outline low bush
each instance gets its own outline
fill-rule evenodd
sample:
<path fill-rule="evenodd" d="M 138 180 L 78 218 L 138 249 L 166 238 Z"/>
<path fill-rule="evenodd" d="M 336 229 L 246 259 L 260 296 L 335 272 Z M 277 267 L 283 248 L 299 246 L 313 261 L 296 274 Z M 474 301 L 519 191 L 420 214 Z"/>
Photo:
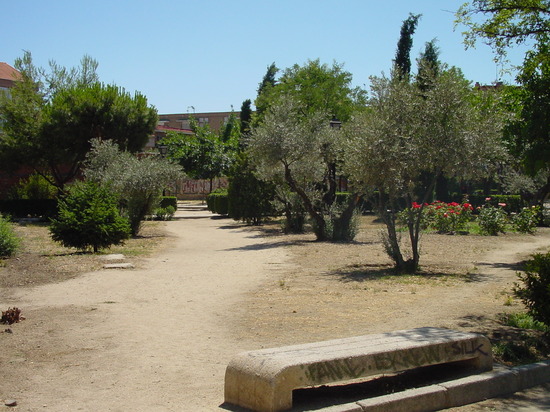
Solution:
<path fill-rule="evenodd" d="M 59 200 L 59 217 L 51 221 L 50 232 L 53 240 L 59 242 L 66 247 L 72 247 L 85 251 L 91 247 L 95 253 L 100 249 L 120 244 L 130 236 L 131 228 L 128 220 L 120 216 L 118 206 L 118 196 L 112 192 L 108 186 L 100 186 L 92 182 L 78 182 L 71 187 L 67 195 Z"/>
<path fill-rule="evenodd" d="M 166 221 L 168 221 L 172 219 L 174 215 L 176 210 L 173 206 L 170 205 L 166 207 L 160 207 L 156 209 L 155 209 L 153 214 L 155 220 Z"/>
<path fill-rule="evenodd" d="M 520 298 L 527 308 L 529 314 L 536 320 L 550 326 L 550 252 L 543 254 L 536 254 L 526 263 L 524 273 L 518 273 L 518 276 L 523 285 L 516 284 L 514 288 L 515 295 Z"/>
<path fill-rule="evenodd" d="M 21 179 L 18 184 L 11 188 L 8 197 L 11 199 L 55 199 L 58 193 L 58 189 L 49 182 L 54 181 L 53 177 L 49 176 L 45 177 L 37 173 L 33 173 L 25 179 Z"/>
<path fill-rule="evenodd" d="M 543 323 L 536 320 L 530 315 L 527 313 L 517 313 L 513 314 L 506 315 L 505 322 L 507 325 L 523 329 L 528 329 L 542 331 L 544 332 L 548 330 L 548 327 Z"/>
<path fill-rule="evenodd" d="M 0 215 L 0 257 L 9 257 L 13 255 L 17 250 L 20 244 L 20 240 L 14 232 L 12 224 L 6 219 Z"/>
<path fill-rule="evenodd" d="M 177 197 L 173 196 L 163 196 L 160 201 L 159 206 L 161 208 L 166 208 L 170 206 L 173 207 L 174 211 L 177 210 Z"/>
<path fill-rule="evenodd" d="M 515 230 L 521 233 L 533 233 L 536 231 L 540 218 L 540 206 L 533 206 L 530 208 L 523 208 L 520 213 L 512 215 L 511 223 Z"/>
<path fill-rule="evenodd" d="M 483 206 L 478 208 L 477 222 L 480 228 L 481 234 L 495 236 L 501 233 L 505 233 L 506 227 L 508 221 L 507 214 L 503 208 L 507 205 L 503 203 L 499 203 L 496 207 L 489 203 L 488 203 Z"/>
<path fill-rule="evenodd" d="M 212 213 L 216 213 L 222 215 L 228 215 L 228 196 L 227 189 L 217 189 L 209 194 L 206 199 L 207 207 Z"/>

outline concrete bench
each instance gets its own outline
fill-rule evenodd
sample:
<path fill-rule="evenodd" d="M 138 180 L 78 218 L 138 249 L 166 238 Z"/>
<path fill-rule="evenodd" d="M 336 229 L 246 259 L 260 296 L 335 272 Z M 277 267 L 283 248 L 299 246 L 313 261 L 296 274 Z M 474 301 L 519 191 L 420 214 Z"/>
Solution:
<path fill-rule="evenodd" d="M 294 389 L 311 387 L 325 384 L 349 381 L 359 381 L 363 378 L 403 371 L 425 366 L 455 362 L 463 362 L 480 372 L 492 369 L 492 354 L 490 342 L 482 335 L 455 331 L 446 329 L 428 327 L 381 334 L 370 335 L 246 352 L 237 355 L 228 365 L 225 376 L 225 402 L 261 412 L 283 411 L 292 408 L 292 393 Z"/>

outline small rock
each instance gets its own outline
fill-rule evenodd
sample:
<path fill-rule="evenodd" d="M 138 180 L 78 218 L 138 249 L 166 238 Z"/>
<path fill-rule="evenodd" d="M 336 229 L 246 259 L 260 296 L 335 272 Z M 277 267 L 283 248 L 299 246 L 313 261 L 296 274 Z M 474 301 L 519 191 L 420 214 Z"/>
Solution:
<path fill-rule="evenodd" d="M 10 334 L 14 332 L 9 328 L 8 328 L 4 330 L 4 333 L 10 333 Z"/>
<path fill-rule="evenodd" d="M 12 407 L 17 406 L 17 402 L 16 400 L 8 399 L 4 401 L 5 406 Z"/>

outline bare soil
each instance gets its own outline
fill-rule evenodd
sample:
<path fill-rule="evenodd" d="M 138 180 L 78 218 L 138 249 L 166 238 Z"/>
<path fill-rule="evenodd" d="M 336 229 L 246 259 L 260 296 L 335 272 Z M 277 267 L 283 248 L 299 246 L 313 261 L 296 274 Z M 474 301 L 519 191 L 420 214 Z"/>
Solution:
<path fill-rule="evenodd" d="M 3 328 L 11 331 L 0 333 L 0 399 L 16 399 L 20 411 L 50 410 L 55 411 L 209 411 L 222 409 L 224 368 L 236 353 L 245 350 L 425 326 L 444 327 L 486 333 L 492 340 L 518 336 L 518 331 L 499 323 L 501 313 L 523 311 L 522 304 L 513 299 L 511 290 L 522 263 L 530 254 L 550 249 L 550 229 L 543 228 L 534 235 L 509 234 L 496 237 L 425 234 L 422 240 L 422 272 L 414 276 L 395 275 L 378 236 L 382 226 L 371 217 L 364 217 L 357 241 L 350 244 L 315 243 L 313 235 L 282 235 L 276 226 L 249 227 L 202 212 L 179 213 L 176 221 L 148 224 L 143 237 L 109 252 L 122 254 L 137 267 L 132 270 L 104 270 L 101 255 L 78 254 L 48 242 L 46 227 L 24 226 L 17 228 L 25 237 L 23 252 L 0 265 L 0 308 L 19 307 L 27 320 Z"/>

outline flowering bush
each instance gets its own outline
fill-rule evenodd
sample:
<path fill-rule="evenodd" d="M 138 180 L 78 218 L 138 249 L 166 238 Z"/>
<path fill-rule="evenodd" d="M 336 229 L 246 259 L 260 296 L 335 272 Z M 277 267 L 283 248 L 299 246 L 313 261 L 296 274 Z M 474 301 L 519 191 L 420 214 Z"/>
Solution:
<path fill-rule="evenodd" d="M 503 208 L 507 205 L 504 203 L 498 203 L 497 207 L 487 203 L 483 206 L 478 208 L 479 214 L 477 220 L 481 233 L 483 234 L 495 236 L 501 233 L 505 233 L 505 230 L 508 219 L 507 214 Z M 486 202 L 490 201 L 491 199 L 487 197 Z"/>
<path fill-rule="evenodd" d="M 471 220 L 471 216 L 473 208 L 469 203 L 465 202 L 461 204 L 454 202 L 448 203 L 437 201 L 433 203 L 425 205 L 427 225 L 438 232 L 445 233 L 450 233 L 459 231 L 464 229 L 467 223 Z"/>
<path fill-rule="evenodd" d="M 466 202 L 460 204 L 456 202 L 447 203 L 439 201 L 436 201 L 430 204 L 426 203 L 423 205 L 413 202 L 411 208 L 403 211 L 400 217 L 402 221 L 406 222 L 412 211 L 413 215 L 417 213 L 422 213 L 421 220 L 421 227 L 424 229 L 432 229 L 442 233 L 453 233 L 464 229 L 467 223 L 471 220 L 471 216 L 473 208 L 472 205 Z"/>
<path fill-rule="evenodd" d="M 523 233 L 535 233 L 540 213 L 540 206 L 533 206 L 530 208 L 526 207 L 522 209 L 520 213 L 513 215 L 511 221 L 513 226 L 518 232 Z"/>

